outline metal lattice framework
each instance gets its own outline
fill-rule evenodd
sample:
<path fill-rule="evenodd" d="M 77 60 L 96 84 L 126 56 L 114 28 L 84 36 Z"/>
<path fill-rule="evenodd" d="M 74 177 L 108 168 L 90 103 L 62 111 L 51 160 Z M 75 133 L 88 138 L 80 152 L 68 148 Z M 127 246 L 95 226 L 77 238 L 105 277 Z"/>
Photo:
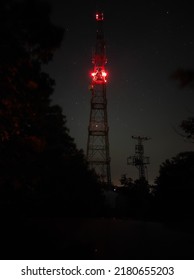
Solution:
<path fill-rule="evenodd" d="M 147 140 L 149 140 L 152 138 L 136 136 L 132 136 L 132 139 L 136 139 L 138 142 L 137 146 L 136 144 L 135 147 L 135 155 L 131 156 L 127 158 L 127 163 L 128 165 L 132 165 L 138 168 L 139 172 L 139 179 L 144 178 L 146 178 L 145 173 L 145 169 L 150 162 L 149 161 L 149 157 L 145 156 L 144 155 L 144 149 L 143 142 Z"/>
<path fill-rule="evenodd" d="M 106 93 L 107 73 L 105 69 L 105 65 L 107 61 L 105 49 L 105 44 L 103 30 L 103 13 L 96 13 L 97 29 L 97 37 L 95 51 L 92 59 L 92 63 L 94 64 L 93 72 L 91 73 L 91 77 L 92 81 L 90 86 L 91 96 L 91 103 L 90 116 L 88 130 L 87 153 L 87 159 L 91 168 L 95 170 L 101 181 L 110 184 L 111 182 L 110 162 L 109 145 L 109 140 L 108 135 L 109 131 L 107 115 L 107 102 Z"/>

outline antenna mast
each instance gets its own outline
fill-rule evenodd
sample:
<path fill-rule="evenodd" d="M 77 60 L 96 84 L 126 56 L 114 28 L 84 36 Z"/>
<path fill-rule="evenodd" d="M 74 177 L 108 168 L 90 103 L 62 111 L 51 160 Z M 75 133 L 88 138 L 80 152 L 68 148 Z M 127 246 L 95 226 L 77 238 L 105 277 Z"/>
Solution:
<path fill-rule="evenodd" d="M 107 61 L 105 44 L 103 28 L 104 16 L 103 12 L 97 12 L 96 15 L 97 29 L 95 51 L 92 58 L 93 68 L 91 75 L 91 82 L 90 86 L 91 96 L 91 106 L 90 113 L 88 130 L 87 153 L 87 159 L 89 163 L 90 168 L 94 169 L 102 182 L 109 184 L 111 184 L 110 162 L 109 147 L 109 142 L 108 133 L 109 131 L 107 115 L 107 100 L 106 95 L 107 73 L 105 67 Z"/>

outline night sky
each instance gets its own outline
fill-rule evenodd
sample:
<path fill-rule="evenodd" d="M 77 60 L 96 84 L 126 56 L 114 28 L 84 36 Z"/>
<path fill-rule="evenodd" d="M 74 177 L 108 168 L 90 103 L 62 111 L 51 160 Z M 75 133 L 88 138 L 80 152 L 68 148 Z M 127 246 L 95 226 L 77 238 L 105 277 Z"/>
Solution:
<path fill-rule="evenodd" d="M 178 82 L 169 78 L 178 68 L 189 69 L 194 69 L 194 9 L 185 1 L 180 3 L 172 1 L 128 1 L 124 0 L 116 1 L 106 0 L 104 4 L 104 30 L 106 42 L 108 63 L 107 64 L 108 77 L 107 88 L 109 131 L 112 183 L 119 183 L 119 179 L 123 173 L 134 179 L 138 179 L 138 171 L 135 167 L 127 165 L 127 157 L 134 154 L 136 141 L 131 136 L 142 136 L 151 137 L 151 140 L 144 142 L 145 156 L 149 156 L 151 163 L 148 167 L 148 179 L 151 185 L 158 174 L 160 164 L 180 152 L 193 150 L 193 144 L 186 142 L 176 131 L 182 120 L 194 115 L 194 94 L 189 88 L 179 89 Z M 96 38 L 96 23 L 95 19 L 96 1 L 89 0 L 74 1 L 50 0 L 53 8 L 52 17 L 53 23 L 64 27 L 66 31 L 61 48 L 56 53 L 53 60 L 45 69 L 56 81 L 56 86 L 52 102 L 61 106 L 67 118 L 67 126 L 70 130 L 70 134 L 75 140 L 76 146 L 86 152 L 90 106 L 90 92 L 88 88 L 90 83 L 90 73 L 93 67 L 91 62 L 92 54 Z"/>

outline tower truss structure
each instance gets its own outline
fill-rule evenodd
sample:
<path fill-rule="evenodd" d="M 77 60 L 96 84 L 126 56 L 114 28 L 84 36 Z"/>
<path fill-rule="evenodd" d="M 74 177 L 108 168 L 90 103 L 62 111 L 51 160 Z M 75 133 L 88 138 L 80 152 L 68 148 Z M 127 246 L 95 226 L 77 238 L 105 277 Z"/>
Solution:
<path fill-rule="evenodd" d="M 107 62 L 105 41 L 104 38 L 103 26 L 104 16 L 102 12 L 98 12 L 96 15 L 97 28 L 96 43 L 95 48 L 92 59 L 93 67 L 93 71 L 91 74 L 91 82 L 90 86 L 91 96 L 91 104 L 89 122 L 88 130 L 87 151 L 87 159 L 89 163 L 90 168 L 95 170 L 101 181 L 110 185 L 111 181 L 110 163 L 109 142 L 109 131 L 107 113 L 107 99 L 106 95 L 107 73 L 105 67 Z"/>
<path fill-rule="evenodd" d="M 138 141 L 137 145 L 135 145 L 135 155 L 131 156 L 130 155 L 127 159 L 127 163 L 128 165 L 132 165 L 138 168 L 139 172 L 139 179 L 140 179 L 144 178 L 148 180 L 148 175 L 146 175 L 145 170 L 146 169 L 147 171 L 147 165 L 150 163 L 149 158 L 150 157 L 144 156 L 144 149 L 143 142 L 147 140 L 149 140 L 152 138 L 136 136 L 132 136 L 132 139 L 134 139 Z"/>

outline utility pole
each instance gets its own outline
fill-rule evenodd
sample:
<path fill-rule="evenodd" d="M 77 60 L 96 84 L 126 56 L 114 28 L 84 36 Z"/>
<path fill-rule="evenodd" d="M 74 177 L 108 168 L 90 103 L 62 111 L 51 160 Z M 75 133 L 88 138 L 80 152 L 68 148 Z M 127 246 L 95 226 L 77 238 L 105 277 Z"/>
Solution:
<path fill-rule="evenodd" d="M 136 136 L 132 136 L 132 140 L 133 139 L 137 140 L 138 143 L 135 146 L 135 155 L 131 156 L 130 155 L 127 159 L 127 163 L 128 165 L 132 165 L 138 168 L 139 172 L 139 179 L 143 179 L 142 178 L 146 179 L 148 176 L 149 175 L 145 174 L 145 170 L 150 162 L 149 161 L 149 157 L 145 156 L 144 155 L 144 149 L 143 142 L 151 139 L 152 138 Z M 148 180 L 148 177 L 147 179 Z"/>

